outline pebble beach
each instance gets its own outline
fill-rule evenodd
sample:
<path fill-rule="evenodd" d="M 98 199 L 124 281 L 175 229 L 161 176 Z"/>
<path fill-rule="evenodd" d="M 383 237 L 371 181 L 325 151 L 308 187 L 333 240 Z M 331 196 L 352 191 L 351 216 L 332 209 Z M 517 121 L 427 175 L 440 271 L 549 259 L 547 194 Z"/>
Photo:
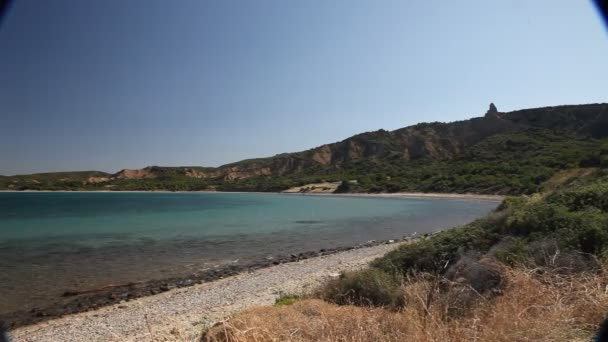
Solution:
<path fill-rule="evenodd" d="M 262 305 L 271 305 L 282 294 L 301 294 L 312 290 L 326 279 L 339 276 L 340 272 L 363 268 L 371 261 L 398 247 L 401 243 L 393 243 L 349 250 L 341 252 L 273 266 L 193 286 L 175 289 L 152 296 L 143 297 L 94 310 L 66 316 L 19 328 L 10 333 L 12 341 L 45 342 L 92 341 L 197 341 L 203 329 L 223 320 L 235 313 L 251 307 Z"/>

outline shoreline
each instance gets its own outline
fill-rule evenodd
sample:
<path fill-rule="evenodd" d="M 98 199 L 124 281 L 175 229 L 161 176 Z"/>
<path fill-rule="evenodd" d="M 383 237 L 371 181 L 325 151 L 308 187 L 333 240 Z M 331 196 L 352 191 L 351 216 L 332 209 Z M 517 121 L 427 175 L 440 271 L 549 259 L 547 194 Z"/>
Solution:
<path fill-rule="evenodd" d="M 433 193 L 411 192 L 383 193 L 310 193 L 304 192 L 300 193 L 288 192 L 265 192 L 225 191 L 209 191 L 205 190 L 195 191 L 180 191 L 158 190 L 0 190 L 0 193 L 180 193 L 231 194 L 263 194 L 313 196 L 359 197 L 380 198 L 410 198 L 433 199 L 481 200 L 494 201 L 503 201 L 506 196 L 500 195 L 477 194 L 469 193 L 462 194 L 458 193 Z"/>
<path fill-rule="evenodd" d="M 185 274 L 135 283 L 115 284 L 99 288 L 79 289 L 66 289 L 56 302 L 27 311 L 15 311 L 0 314 L 0 321 L 3 321 L 12 328 L 18 328 L 41 324 L 47 321 L 93 311 L 106 307 L 153 296 L 177 289 L 187 288 L 204 284 L 209 284 L 227 278 L 250 273 L 280 265 L 296 264 L 303 261 L 317 259 L 350 251 L 361 250 L 381 246 L 394 246 L 400 243 L 410 241 L 439 232 L 439 231 L 422 235 L 414 234 L 388 240 L 372 240 L 355 245 L 301 252 L 297 254 L 277 254 L 261 259 L 252 260 L 248 263 L 230 264 L 225 264 L 197 273 Z"/>
<path fill-rule="evenodd" d="M 9 333 L 15 341 L 133 341 L 159 339 L 192 340 L 200 336 L 202 329 L 210 326 L 224 319 L 230 315 L 253 306 L 270 305 L 282 294 L 296 294 L 310 291 L 327 279 L 338 276 L 341 272 L 363 268 L 371 261 L 400 246 L 412 238 L 405 238 L 399 242 L 392 240 L 380 242 L 368 242 L 374 245 L 360 245 L 342 250 L 321 252 L 320 255 L 243 272 L 227 277 L 221 277 L 216 280 L 181 288 L 173 288 L 161 293 L 129 300 L 122 300 L 114 304 L 92 310 L 71 314 L 16 328 Z"/>
<path fill-rule="evenodd" d="M 395 193 L 281 193 L 279 194 L 291 195 L 314 196 L 325 196 L 348 197 L 379 198 L 391 198 L 395 199 L 406 198 L 429 199 L 443 199 L 466 200 L 500 201 L 504 200 L 505 196 L 499 195 L 469 194 L 445 193 L 427 193 L 405 192 L 399 192 Z"/>

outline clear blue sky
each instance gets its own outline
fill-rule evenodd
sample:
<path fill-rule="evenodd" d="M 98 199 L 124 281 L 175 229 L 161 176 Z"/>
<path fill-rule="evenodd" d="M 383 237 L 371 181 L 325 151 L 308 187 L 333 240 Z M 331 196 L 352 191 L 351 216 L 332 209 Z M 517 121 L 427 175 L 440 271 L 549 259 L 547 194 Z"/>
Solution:
<path fill-rule="evenodd" d="M 0 28 L 0 174 L 71 170 L 94 170 L 111 171 L 155 165 L 199 165 L 214 166 L 242 159 L 302 150 L 343 139 L 357 133 L 379 129 L 394 129 L 423 121 L 452 121 L 482 115 L 491 101 L 502 111 L 541 106 L 608 101 L 608 35 L 591 2 L 574 0 L 444 1 L 357 1 L 353 0 L 259 1 L 182 1 L 120 0 L 108 1 L 16 0 Z"/>

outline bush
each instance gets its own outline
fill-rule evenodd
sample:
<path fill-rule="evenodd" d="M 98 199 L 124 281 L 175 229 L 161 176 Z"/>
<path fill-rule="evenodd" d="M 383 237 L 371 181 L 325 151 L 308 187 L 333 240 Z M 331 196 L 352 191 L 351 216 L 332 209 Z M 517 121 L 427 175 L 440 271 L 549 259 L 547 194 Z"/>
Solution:
<path fill-rule="evenodd" d="M 335 193 L 347 193 L 351 191 L 351 185 L 349 181 L 345 180 L 343 180 L 339 186 L 338 186 L 334 192 Z"/>
<path fill-rule="evenodd" d="M 481 300 L 491 298 L 502 293 L 506 286 L 506 276 L 500 266 L 488 259 L 479 260 L 479 256 L 470 254 L 461 257 L 446 273 L 444 278 L 449 281 L 442 287 L 441 299 L 446 305 L 448 314 L 451 316 L 464 314 L 475 304 Z"/>
<path fill-rule="evenodd" d="M 471 250 L 486 252 L 494 244 L 499 241 L 499 237 L 489 228 L 503 220 L 502 216 L 498 215 L 490 216 L 465 226 L 451 229 L 413 243 L 404 245 L 395 250 L 390 252 L 382 258 L 375 260 L 371 265 L 389 273 L 404 274 L 411 274 L 421 272 L 444 272 L 446 267 L 456 261 L 464 253 Z"/>
<path fill-rule="evenodd" d="M 501 291 L 505 286 L 505 278 L 499 266 L 487 260 L 478 260 L 478 256 L 464 255 L 446 271 L 445 278 L 453 282 L 457 282 L 463 285 L 468 285 L 480 295 L 495 294 Z"/>
<path fill-rule="evenodd" d="M 608 211 L 608 182 L 602 181 L 598 181 L 590 184 L 568 188 L 554 193 L 547 198 L 548 202 L 561 204 L 565 206 L 570 210 L 576 211 L 588 208 L 596 208 L 604 211 Z"/>
<path fill-rule="evenodd" d="M 492 257 L 501 262 L 508 265 L 513 266 L 517 264 L 522 264 L 526 262 L 528 256 L 527 253 L 528 252 L 526 243 L 523 239 L 519 238 L 509 237 L 505 237 L 498 243 L 493 246 L 492 247 L 487 254 L 490 257 Z"/>
<path fill-rule="evenodd" d="M 596 258 L 591 257 L 590 255 L 573 250 L 565 250 L 559 247 L 559 240 L 552 238 L 545 239 L 531 242 L 526 247 L 527 257 L 526 261 L 528 262 L 530 267 L 543 267 L 557 273 L 566 274 L 589 271 L 593 272 L 599 270 L 599 265 Z"/>
<path fill-rule="evenodd" d="M 396 277 L 381 270 L 374 268 L 370 268 L 359 271 L 346 273 L 342 274 L 339 278 L 331 280 L 321 288 L 318 296 L 327 301 L 342 305 L 375 306 L 391 307 L 395 308 L 403 306 L 404 302 L 403 293 L 399 282 Z"/>
<path fill-rule="evenodd" d="M 510 265 L 522 264 L 528 266 L 552 269 L 558 272 L 565 273 L 599 270 L 596 257 L 608 256 L 608 203 L 608 185 L 608 177 L 595 175 L 589 179 L 582 179 L 561 187 L 555 192 L 547 194 L 507 198 L 495 212 L 482 219 L 461 227 L 453 228 L 409 244 L 405 244 L 372 262 L 369 269 L 344 275 L 328 283 L 321 292 L 321 298 L 340 304 L 372 305 L 395 307 L 403 305 L 404 300 L 399 280 L 426 274 L 437 280 L 443 277 L 451 281 L 449 288 L 443 290 L 442 296 L 454 296 L 451 300 L 457 308 L 465 308 L 481 296 L 501 291 L 504 283 L 500 267 L 486 260 L 492 258 Z M 483 254 L 485 259 L 478 261 Z"/>
<path fill-rule="evenodd" d="M 301 300 L 302 300 L 301 296 L 295 295 L 281 295 L 280 297 L 275 300 L 275 306 L 280 306 L 291 305 Z"/>
<path fill-rule="evenodd" d="M 586 206 L 583 210 L 572 211 L 567 207 L 561 204 L 549 203 L 538 203 L 514 210 L 511 214 L 504 229 L 505 234 L 525 237 L 528 241 L 541 240 L 550 237 L 557 239 L 561 248 L 580 251 L 584 253 L 601 254 L 608 246 L 608 215 L 598 209 Z"/>

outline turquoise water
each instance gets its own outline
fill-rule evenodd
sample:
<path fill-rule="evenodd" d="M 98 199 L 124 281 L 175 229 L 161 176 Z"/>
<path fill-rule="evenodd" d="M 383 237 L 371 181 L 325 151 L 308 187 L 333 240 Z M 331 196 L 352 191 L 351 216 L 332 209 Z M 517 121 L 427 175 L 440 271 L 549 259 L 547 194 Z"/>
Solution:
<path fill-rule="evenodd" d="M 0 307 L 5 311 L 47 303 L 67 289 L 86 288 L 109 284 L 148 280 L 182 274 L 226 263 L 260 259 L 268 256 L 352 245 L 370 240 L 397 238 L 414 232 L 425 233 L 465 223 L 483 215 L 496 207 L 497 202 L 433 199 L 403 199 L 261 194 L 190 193 L 0 193 Z"/>
<path fill-rule="evenodd" d="M 131 243 L 143 238 L 157 239 L 217 237 L 245 233 L 265 233 L 305 229 L 310 226 L 316 227 L 339 224 L 347 220 L 384 218 L 397 215 L 402 217 L 429 214 L 436 210 L 478 212 L 480 205 L 462 201 L 436 201 L 409 199 L 399 200 L 378 198 L 328 197 L 263 194 L 186 193 L 0 193 L 0 206 L 4 208 L 0 215 L 0 240 L 64 238 L 70 242 L 95 246 L 108 243 Z"/>

